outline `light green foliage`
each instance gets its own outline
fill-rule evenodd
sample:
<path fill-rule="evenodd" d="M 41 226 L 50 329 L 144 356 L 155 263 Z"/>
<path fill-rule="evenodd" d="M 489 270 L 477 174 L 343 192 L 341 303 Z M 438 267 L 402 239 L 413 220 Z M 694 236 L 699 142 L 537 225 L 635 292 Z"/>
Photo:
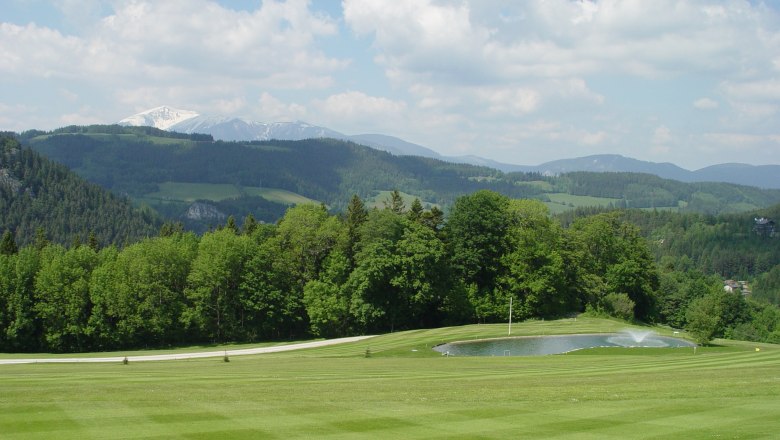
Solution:
<path fill-rule="evenodd" d="M 346 227 L 335 217 L 329 216 L 323 206 L 301 205 L 289 209 L 271 236 L 261 243 L 249 262 L 241 283 L 242 298 L 250 313 L 247 328 L 254 328 L 255 333 L 251 337 L 281 336 L 287 332 L 294 334 L 303 331 L 307 325 L 304 304 L 304 293 L 307 283 L 317 280 L 329 255 L 336 249 L 344 249 L 347 245 Z M 310 304 L 317 302 L 311 299 Z"/>
<path fill-rule="evenodd" d="M 640 235 L 637 227 L 622 221 L 613 213 L 598 215 L 577 220 L 572 227 L 572 236 L 582 251 L 580 258 L 580 268 L 594 277 L 601 278 L 602 282 L 597 282 L 591 286 L 603 286 L 606 290 L 591 290 L 589 294 L 593 303 L 598 304 L 602 296 L 608 293 L 625 293 L 635 305 L 634 317 L 641 320 L 650 318 L 654 315 L 653 292 L 658 288 L 658 274 L 644 238 Z"/>
<path fill-rule="evenodd" d="M 712 340 L 721 324 L 721 310 L 715 295 L 706 295 L 706 296 L 695 298 L 689 305 L 686 312 L 686 329 L 693 337 L 696 342 L 700 344 L 707 344 Z"/>
<path fill-rule="evenodd" d="M 492 299 L 498 278 L 503 270 L 500 260 L 507 251 L 508 247 L 507 235 L 511 222 L 509 210 L 509 199 L 497 193 L 486 191 L 481 191 L 457 199 L 450 213 L 444 232 L 448 240 L 451 263 L 457 275 L 461 277 L 463 284 L 470 287 L 472 302 L 477 309 L 477 318 L 491 320 L 503 315 L 503 306 L 494 307 L 495 303 Z"/>
<path fill-rule="evenodd" d="M 82 351 L 88 347 L 88 322 L 90 314 L 90 302 L 89 283 L 92 272 L 99 260 L 94 250 L 86 246 L 66 250 L 59 246 L 53 245 L 45 247 L 41 257 L 41 265 L 35 281 L 35 304 L 34 309 L 43 323 L 45 331 L 43 337 L 46 345 L 55 351 Z"/>
<path fill-rule="evenodd" d="M 621 293 L 616 293 L 612 292 L 603 297 L 602 302 L 604 309 L 609 315 L 624 320 L 630 320 L 634 319 L 634 315 L 635 303 L 631 300 L 627 294 Z"/>
<path fill-rule="evenodd" d="M 323 273 L 320 279 L 310 281 L 305 285 L 303 301 L 309 318 L 312 333 L 317 336 L 330 336 L 347 334 L 350 328 L 351 318 L 349 314 L 350 299 L 343 286 L 349 274 L 349 262 L 346 256 L 337 251 L 330 254 L 325 263 Z"/>
<path fill-rule="evenodd" d="M 203 235 L 200 241 L 197 254 L 187 279 L 187 286 L 185 293 L 192 306 L 184 311 L 183 320 L 194 329 L 199 330 L 205 337 L 218 341 L 231 340 L 241 336 L 242 318 L 242 310 L 239 291 L 244 266 L 250 257 L 250 237 L 238 235 L 229 228 Z"/>
<path fill-rule="evenodd" d="M 501 287 L 517 301 L 514 310 L 515 318 L 525 319 L 531 317 L 553 317 L 578 308 L 578 300 L 575 290 L 575 274 L 572 269 L 571 253 L 566 250 L 564 233 L 558 224 L 550 219 L 548 210 L 545 205 L 537 201 L 511 201 L 509 209 L 512 219 L 512 225 L 508 233 L 510 251 L 502 257 L 502 263 L 508 270 L 501 278 Z"/>
<path fill-rule="evenodd" d="M 301 290 L 306 282 L 317 278 L 322 264 L 330 251 L 338 246 L 343 246 L 346 238 L 343 224 L 336 218 L 329 215 L 323 206 L 311 205 L 301 205 L 289 209 L 284 218 L 280 221 L 274 241 L 291 274 L 299 280 Z"/>
<path fill-rule="evenodd" d="M 198 249 L 198 242 L 193 234 L 177 233 L 169 236 L 149 239 L 123 249 L 115 258 L 105 258 L 105 262 L 94 271 L 91 286 L 93 309 L 90 321 L 99 346 L 107 347 L 118 346 L 137 346 L 141 344 L 163 344 L 179 341 L 181 337 L 179 322 L 185 304 L 184 291 L 191 266 Z"/>
<path fill-rule="evenodd" d="M 7 339 L 5 344 L 6 350 L 23 351 L 32 351 L 40 348 L 40 342 L 38 338 L 34 307 L 35 278 L 40 266 L 39 252 L 34 247 L 24 247 L 16 255 L 4 257 L 2 281 L 0 283 L 4 299 L 0 301 L 5 303 L 4 334 Z"/>

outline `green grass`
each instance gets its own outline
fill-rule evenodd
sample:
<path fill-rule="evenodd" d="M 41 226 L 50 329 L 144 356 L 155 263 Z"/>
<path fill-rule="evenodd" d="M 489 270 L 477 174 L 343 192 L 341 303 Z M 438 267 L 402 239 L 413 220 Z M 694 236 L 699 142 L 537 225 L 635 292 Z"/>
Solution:
<path fill-rule="evenodd" d="M 189 183 L 181 182 L 165 182 L 158 184 L 159 190 L 145 195 L 146 198 L 192 202 L 199 199 L 215 201 L 239 197 L 240 193 L 234 184 Z"/>
<path fill-rule="evenodd" d="M 780 428 L 780 347 L 766 344 L 756 353 L 754 344 L 717 341 L 721 346 L 700 348 L 695 356 L 691 350 L 657 350 L 617 349 L 613 351 L 586 350 L 575 355 L 524 357 L 467 358 L 443 357 L 429 349 L 432 344 L 451 340 L 506 335 L 506 325 L 471 326 L 395 333 L 351 344 L 302 351 L 232 358 L 227 364 L 221 358 L 181 361 L 117 364 L 49 364 L 0 366 L 0 439 L 49 438 L 311 438 L 354 439 L 370 438 L 449 439 L 497 438 L 618 439 L 775 438 Z M 618 330 L 626 326 L 616 321 L 582 318 L 575 320 L 524 322 L 513 327 L 513 334 L 581 333 Z M 371 349 L 371 357 L 365 358 L 366 347 Z"/>
<path fill-rule="evenodd" d="M 557 214 L 580 207 L 607 207 L 611 203 L 616 207 L 621 199 L 587 196 L 574 195 L 563 193 L 547 193 L 545 194 L 550 200 L 550 202 L 545 202 L 552 214 Z M 668 207 L 647 208 L 651 210 L 655 209 L 660 210 L 678 210 L 678 206 Z"/>
<path fill-rule="evenodd" d="M 620 201 L 620 199 L 606 198 L 602 197 L 584 196 L 574 195 L 563 193 L 546 193 L 552 203 L 571 205 L 575 207 L 592 206 L 607 206 L 611 203 L 615 204 Z"/>
<path fill-rule="evenodd" d="M 252 187 L 245 187 L 244 190 L 249 195 L 259 196 L 269 201 L 288 205 L 309 204 L 318 204 L 319 202 L 296 193 L 281 189 Z"/>
<path fill-rule="evenodd" d="M 165 201 L 192 202 L 196 200 L 204 200 L 219 201 L 239 197 L 243 195 L 260 196 L 270 201 L 290 205 L 320 202 L 289 191 L 273 188 L 247 187 L 241 187 L 231 184 L 171 182 L 165 182 L 158 185 L 159 190 L 144 195 L 143 200 Z"/>

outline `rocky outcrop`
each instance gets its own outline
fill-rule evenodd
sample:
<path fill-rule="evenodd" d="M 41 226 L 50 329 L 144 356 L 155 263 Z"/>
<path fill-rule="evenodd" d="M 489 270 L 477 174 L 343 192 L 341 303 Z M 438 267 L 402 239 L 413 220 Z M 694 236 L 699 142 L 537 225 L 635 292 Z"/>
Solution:
<path fill-rule="evenodd" d="M 0 168 L 0 188 L 4 188 L 8 189 L 12 193 L 18 192 L 22 185 L 22 182 L 14 177 L 7 169 Z"/>
<path fill-rule="evenodd" d="M 226 218 L 225 214 L 221 212 L 214 206 L 203 202 L 195 202 L 190 205 L 185 215 L 186 219 L 199 221 L 208 220 L 216 220 L 220 221 Z"/>

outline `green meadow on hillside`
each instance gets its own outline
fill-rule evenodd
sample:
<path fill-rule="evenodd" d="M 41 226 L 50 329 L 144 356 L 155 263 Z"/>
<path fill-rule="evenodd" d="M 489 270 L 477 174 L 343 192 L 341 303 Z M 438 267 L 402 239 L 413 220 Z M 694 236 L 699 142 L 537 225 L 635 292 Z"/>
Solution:
<path fill-rule="evenodd" d="M 192 202 L 196 200 L 204 200 L 219 201 L 232 198 L 236 198 L 246 195 L 262 197 L 268 201 L 291 205 L 318 202 L 290 191 L 274 188 L 248 187 L 241 187 L 231 184 L 196 183 L 180 182 L 165 182 L 158 185 L 158 190 L 144 195 L 144 199 L 150 199 L 162 201 L 171 201 Z"/>
<path fill-rule="evenodd" d="M 620 199 L 602 197 L 584 196 L 574 195 L 563 193 L 549 193 L 545 195 L 549 198 L 549 202 L 545 202 L 552 214 L 556 214 L 581 207 L 605 207 L 617 205 Z"/>
<path fill-rule="evenodd" d="M 777 390 L 780 380 L 780 346 L 719 341 L 719 345 L 692 350 L 596 349 L 569 355 L 475 358 L 442 357 L 430 347 L 444 341 L 506 336 L 507 325 L 473 325 L 461 327 L 411 331 L 379 336 L 355 343 L 284 353 L 223 358 L 143 363 L 0 365 L 0 437 L 12 439 L 71 438 L 509 438 L 773 438 L 779 429 Z M 513 335 L 618 331 L 626 325 L 617 321 L 581 318 L 564 320 L 526 322 L 513 326 Z"/>

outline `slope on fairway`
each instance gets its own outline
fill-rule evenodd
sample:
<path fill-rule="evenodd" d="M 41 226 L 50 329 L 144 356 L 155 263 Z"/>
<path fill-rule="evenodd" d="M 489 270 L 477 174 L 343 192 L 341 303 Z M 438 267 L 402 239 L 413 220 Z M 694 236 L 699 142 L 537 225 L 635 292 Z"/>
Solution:
<path fill-rule="evenodd" d="M 669 351 L 620 349 L 614 351 L 533 357 L 447 358 L 426 349 L 438 342 L 506 335 L 507 326 L 483 325 L 396 333 L 348 344 L 293 352 L 236 357 L 226 364 L 220 358 L 162 362 L 93 364 L 7 365 L 0 368 L 0 438 L 13 438 L 476 438 L 773 438 L 780 429 L 778 390 L 780 383 L 780 346 L 717 341 L 719 346 Z M 580 319 L 523 323 L 513 328 L 513 334 L 581 333 L 618 330 L 626 325 L 615 321 Z"/>

